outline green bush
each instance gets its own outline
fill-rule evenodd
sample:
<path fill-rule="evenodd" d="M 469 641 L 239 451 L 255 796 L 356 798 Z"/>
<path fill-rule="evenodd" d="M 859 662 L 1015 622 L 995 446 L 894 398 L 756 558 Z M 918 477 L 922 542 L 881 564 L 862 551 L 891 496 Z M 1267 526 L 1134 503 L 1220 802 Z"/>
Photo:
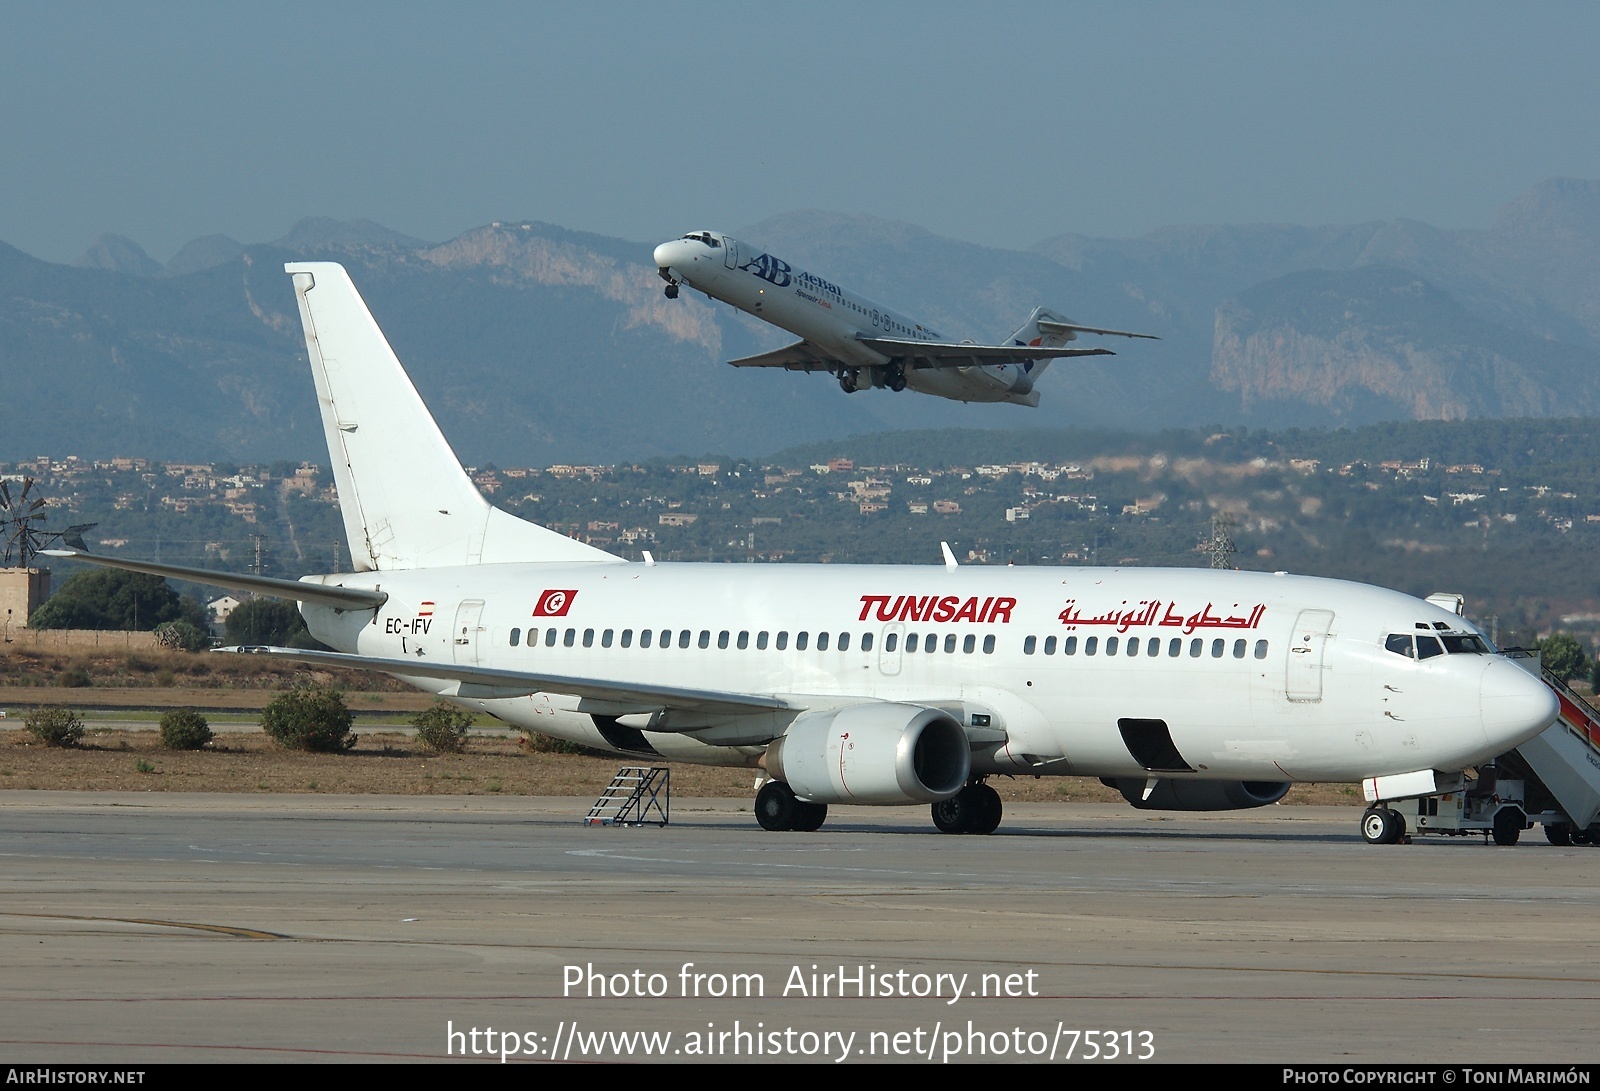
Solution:
<path fill-rule="evenodd" d="M 59 707 L 38 707 L 25 717 L 25 727 L 35 738 L 47 745 L 66 748 L 76 746 L 83 736 L 85 729 L 83 722 L 72 710 Z"/>
<path fill-rule="evenodd" d="M 338 690 L 328 685 L 304 684 L 273 699 L 262 712 L 262 725 L 267 734 L 280 744 L 288 748 L 320 752 L 335 752 L 355 747 L 358 738 L 350 733 L 353 718 Z"/>
<path fill-rule="evenodd" d="M 92 686 L 92 681 L 86 669 L 82 667 L 71 667 L 58 673 L 55 680 L 58 687 L 67 688 L 82 688 Z"/>
<path fill-rule="evenodd" d="M 173 750 L 198 750 L 210 743 L 214 736 L 204 716 L 192 710 L 172 710 L 163 714 L 160 721 L 160 737 L 163 747 Z"/>
<path fill-rule="evenodd" d="M 522 749 L 535 753 L 542 753 L 572 755 L 595 755 L 599 752 L 572 741 L 557 738 L 527 729 L 523 729 Z"/>
<path fill-rule="evenodd" d="M 417 730 L 417 738 L 421 744 L 436 752 L 443 753 L 455 753 L 463 750 L 466 736 L 472 721 L 472 715 L 439 699 L 426 710 L 411 718 L 411 723 Z"/>

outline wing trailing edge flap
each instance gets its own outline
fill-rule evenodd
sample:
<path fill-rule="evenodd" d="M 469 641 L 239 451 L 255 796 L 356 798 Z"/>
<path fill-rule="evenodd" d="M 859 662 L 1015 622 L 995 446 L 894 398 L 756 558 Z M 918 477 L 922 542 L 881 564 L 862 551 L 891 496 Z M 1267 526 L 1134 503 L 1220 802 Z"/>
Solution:
<path fill-rule="evenodd" d="M 728 717 L 779 712 L 796 707 L 777 697 L 522 672 L 424 659 L 396 659 L 286 648 L 245 646 L 219 650 L 236 654 L 251 654 L 321 666 L 375 671 L 407 679 L 434 679 L 457 684 L 446 688 L 447 695 L 468 699 L 498 699 L 546 693 L 574 696 L 584 702 L 579 710 L 600 715 L 636 715 L 660 711 L 696 713 L 700 716 Z"/>

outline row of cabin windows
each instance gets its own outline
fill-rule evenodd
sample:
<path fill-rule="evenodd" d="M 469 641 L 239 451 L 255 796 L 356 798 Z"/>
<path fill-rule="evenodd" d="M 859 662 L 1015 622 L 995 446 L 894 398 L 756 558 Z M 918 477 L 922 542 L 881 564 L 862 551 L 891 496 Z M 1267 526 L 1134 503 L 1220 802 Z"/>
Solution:
<path fill-rule="evenodd" d="M 1102 645 L 1100 636 L 1083 638 L 1081 649 L 1083 656 L 1103 655 L 1154 658 L 1162 655 L 1163 640 L 1159 637 L 1105 637 Z M 1170 658 L 1179 658 L 1187 652 L 1187 657 L 1200 658 L 1206 653 L 1206 639 L 1197 637 L 1190 638 L 1185 649 L 1185 639 L 1173 636 L 1166 643 L 1165 655 Z M 1058 638 L 1054 636 L 1044 638 L 1041 648 L 1037 637 L 1029 636 L 1023 642 L 1024 654 L 1055 655 L 1058 651 Z M 1070 656 L 1080 654 L 1080 639 L 1076 636 L 1068 636 L 1059 641 L 1059 654 Z M 1209 657 L 1220 659 L 1228 653 L 1228 640 L 1214 637 L 1210 642 Z M 1231 656 L 1236 659 L 1245 659 L 1250 652 L 1249 641 L 1241 637 L 1232 641 Z M 1268 640 L 1259 639 L 1254 642 L 1253 655 L 1256 660 L 1266 659 L 1268 652 Z"/>
<path fill-rule="evenodd" d="M 700 630 L 697 638 L 693 630 L 645 629 L 637 632 L 637 646 L 687 649 L 693 646 L 703 649 L 711 648 L 713 637 L 711 630 Z M 596 643 L 596 629 L 577 630 L 549 628 L 543 631 L 542 645 L 546 647 L 593 647 Z M 940 637 L 936 634 L 907 633 L 903 652 L 932 654 L 939 649 Z M 815 634 L 815 650 L 826 651 L 832 647 L 841 652 L 850 650 L 853 635 L 848 631 L 835 634 L 824 631 Z M 790 647 L 790 633 L 761 631 L 754 634 L 754 649 L 784 651 Z M 716 648 L 746 650 L 753 644 L 750 631 L 733 632 L 724 629 L 715 635 Z M 943 652 L 953 654 L 959 649 L 966 654 L 973 654 L 979 645 L 976 633 L 963 636 L 951 633 L 943 636 Z M 619 637 L 614 629 L 606 629 L 598 633 L 599 648 L 611 648 L 614 644 L 625 649 L 635 646 L 635 630 L 623 629 Z M 812 633 L 802 631 L 794 634 L 792 647 L 799 652 L 811 648 Z M 865 632 L 859 635 L 858 647 L 863 653 L 874 649 L 875 633 Z M 891 632 L 884 638 L 884 652 L 893 653 L 899 648 L 900 634 Z M 982 637 L 983 654 L 994 654 L 996 637 L 991 634 Z M 516 648 L 522 644 L 523 630 L 514 627 L 509 634 L 509 645 Z M 526 646 L 537 647 L 541 642 L 539 629 L 528 629 Z"/>

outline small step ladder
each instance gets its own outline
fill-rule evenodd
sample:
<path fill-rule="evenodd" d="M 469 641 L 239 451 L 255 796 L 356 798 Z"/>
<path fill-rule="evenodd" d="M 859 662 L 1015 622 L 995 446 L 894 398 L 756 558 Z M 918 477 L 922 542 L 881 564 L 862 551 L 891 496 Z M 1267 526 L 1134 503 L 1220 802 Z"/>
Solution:
<path fill-rule="evenodd" d="M 670 768 L 633 766 L 620 769 L 584 819 L 586 825 L 634 826 L 653 824 L 664 827 L 669 823 L 670 800 Z"/>

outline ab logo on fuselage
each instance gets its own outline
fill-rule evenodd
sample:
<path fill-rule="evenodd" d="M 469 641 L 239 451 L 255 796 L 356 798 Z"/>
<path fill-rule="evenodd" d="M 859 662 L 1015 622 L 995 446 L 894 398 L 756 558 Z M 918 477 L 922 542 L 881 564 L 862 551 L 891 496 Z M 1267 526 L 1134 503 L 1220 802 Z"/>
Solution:
<path fill-rule="evenodd" d="M 787 263 L 768 254 L 764 253 L 739 267 L 742 271 L 748 271 L 778 287 L 785 287 L 793 281 L 790 276 L 791 268 Z"/>

